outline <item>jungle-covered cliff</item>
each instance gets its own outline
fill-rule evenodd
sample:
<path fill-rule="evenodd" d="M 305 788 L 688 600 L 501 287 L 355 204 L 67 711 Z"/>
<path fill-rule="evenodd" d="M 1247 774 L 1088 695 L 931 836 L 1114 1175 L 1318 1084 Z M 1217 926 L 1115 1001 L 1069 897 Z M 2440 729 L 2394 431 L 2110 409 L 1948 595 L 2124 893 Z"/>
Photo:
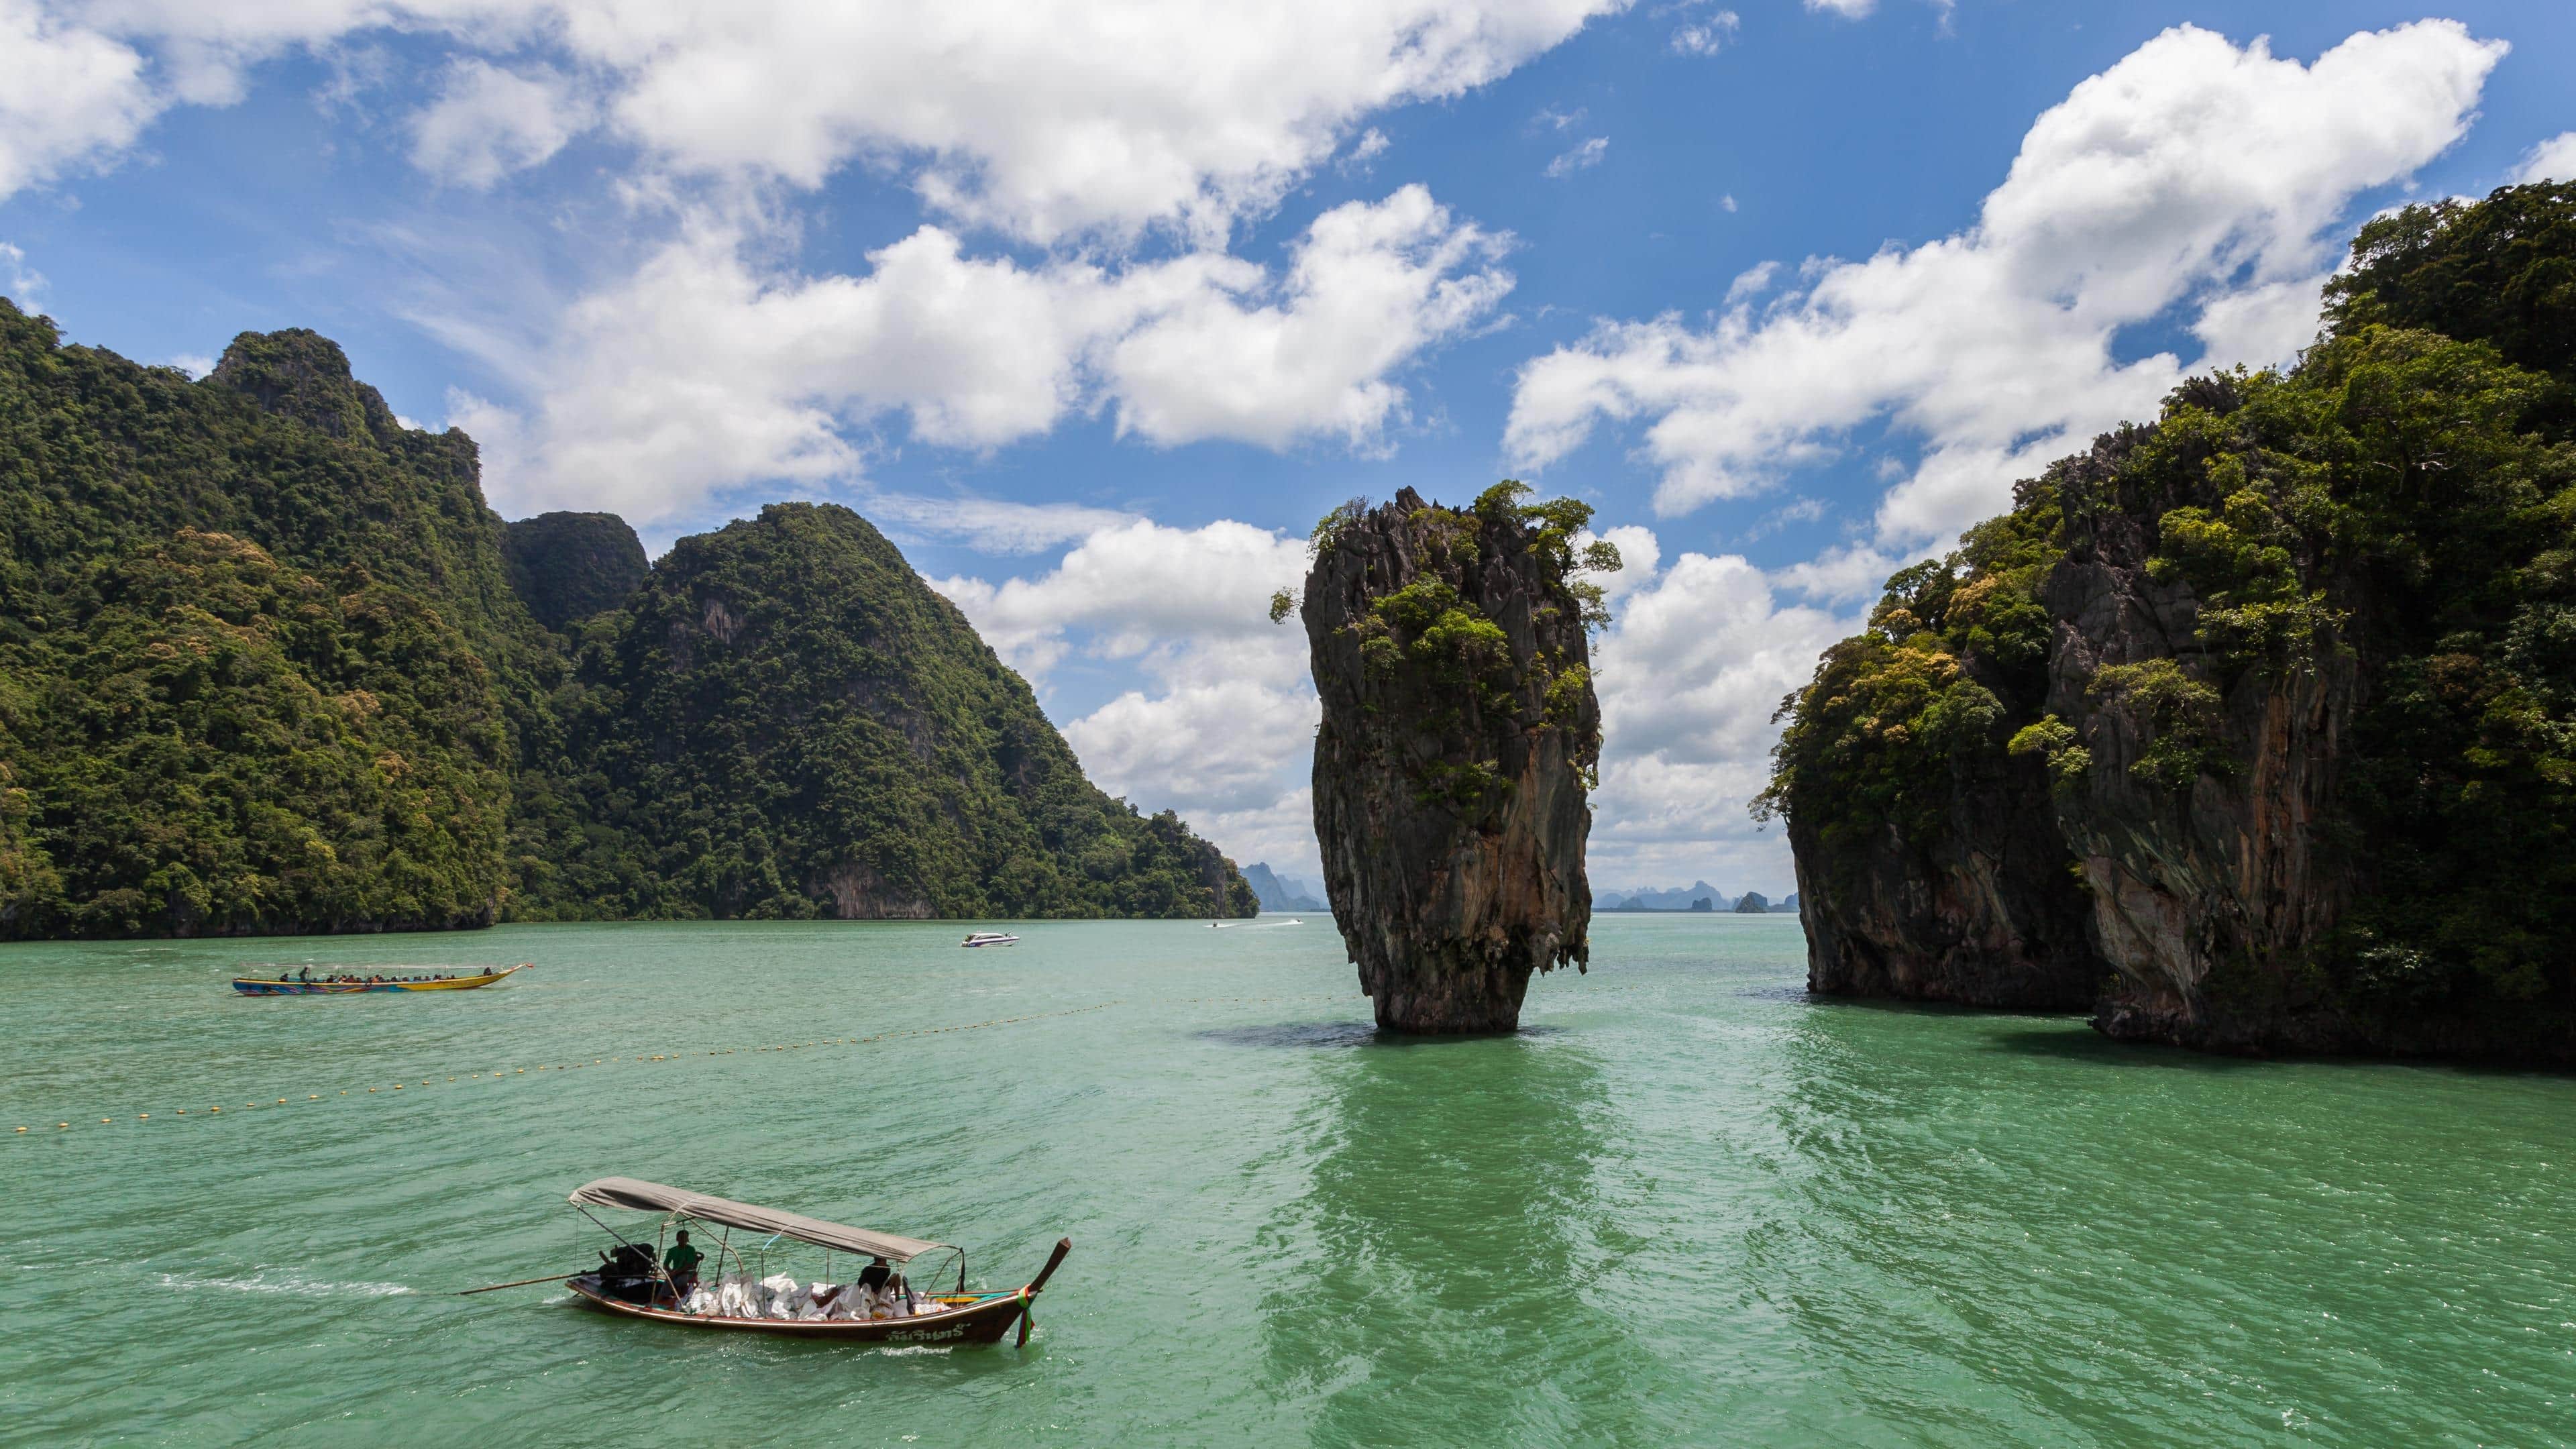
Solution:
<path fill-rule="evenodd" d="M 1587 961 L 1591 897 L 1583 865 L 1602 733 L 1588 666 L 1587 629 L 1601 618 L 1601 590 L 1577 575 L 1619 566 L 1611 545 L 1574 546 L 1591 510 L 1575 500 L 1528 503 L 1523 485 L 1505 481 L 1464 510 L 1428 504 L 1410 487 L 1373 511 L 1352 503 L 1320 524 L 1301 605 L 1322 712 L 1313 765 L 1314 814 L 1332 911 L 1381 1028 L 1427 1034 L 1512 1030 L 1532 972 Z"/>
<path fill-rule="evenodd" d="M 655 571 L 622 520 L 562 513 L 507 526 L 483 502 L 473 441 L 405 427 L 330 341 L 303 330 L 240 336 L 205 380 L 60 342 L 52 325 L 0 299 L 0 939 L 414 929 L 557 917 L 938 914 L 1251 914 L 1253 897 L 1229 863 L 1170 815 L 1149 819 L 1091 787 L 1027 690 L 879 536 L 846 509 L 787 508 L 681 547 Z"/>
<path fill-rule="evenodd" d="M 2503 189 L 2482 202 L 2412 207 L 2366 225 L 2330 295 L 2326 331 L 2292 370 L 2197 377 L 2173 392 L 2155 421 L 2124 427 L 2017 487 L 2013 511 L 1969 530 L 1956 552 L 1893 576 L 1865 631 L 1833 647 L 1791 701 L 1764 808 L 1786 815 L 1808 928 L 1812 990 L 2001 1005 L 2090 1006 L 2107 1034 L 2221 1050 L 2375 1052 L 2576 1062 L 2576 426 L 2576 185 Z"/>

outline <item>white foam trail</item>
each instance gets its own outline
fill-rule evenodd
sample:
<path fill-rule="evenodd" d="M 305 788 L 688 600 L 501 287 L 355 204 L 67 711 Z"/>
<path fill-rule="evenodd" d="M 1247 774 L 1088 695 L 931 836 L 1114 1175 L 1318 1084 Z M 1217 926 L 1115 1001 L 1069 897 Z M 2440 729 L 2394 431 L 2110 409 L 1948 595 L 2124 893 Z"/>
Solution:
<path fill-rule="evenodd" d="M 213 1288 L 233 1291 L 317 1298 L 402 1296 L 415 1294 L 416 1290 L 404 1284 L 385 1282 L 334 1282 L 305 1279 L 289 1275 L 274 1280 L 258 1274 L 248 1278 L 199 1278 L 188 1275 L 163 1273 L 156 1276 L 164 1287 L 184 1289 Z"/>

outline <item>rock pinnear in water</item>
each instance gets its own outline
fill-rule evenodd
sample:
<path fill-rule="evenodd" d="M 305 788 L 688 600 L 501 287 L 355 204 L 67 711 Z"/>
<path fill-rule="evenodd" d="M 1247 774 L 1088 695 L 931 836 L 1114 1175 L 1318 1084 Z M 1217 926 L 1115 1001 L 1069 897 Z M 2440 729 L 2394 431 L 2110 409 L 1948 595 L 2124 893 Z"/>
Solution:
<path fill-rule="evenodd" d="M 1588 669 L 1587 628 L 1600 618 L 1600 591 L 1577 574 L 1617 568 L 1616 550 L 1599 543 L 1577 555 L 1573 540 L 1591 511 L 1572 500 L 1530 505 L 1520 484 L 1492 488 L 1467 511 L 1428 505 L 1410 488 L 1373 511 L 1354 501 L 1321 524 L 1301 606 L 1323 709 L 1313 772 L 1314 813 L 1332 909 L 1381 1028 L 1429 1035 L 1512 1031 L 1531 973 L 1587 961 L 1590 894 L 1583 866 L 1601 729 Z"/>

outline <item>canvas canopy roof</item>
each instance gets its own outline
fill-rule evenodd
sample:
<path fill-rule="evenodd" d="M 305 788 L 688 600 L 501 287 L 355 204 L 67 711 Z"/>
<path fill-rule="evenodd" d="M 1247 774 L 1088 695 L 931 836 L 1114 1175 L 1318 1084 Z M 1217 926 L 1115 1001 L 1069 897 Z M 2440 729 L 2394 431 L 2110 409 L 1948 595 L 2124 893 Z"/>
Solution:
<path fill-rule="evenodd" d="M 950 1245 L 849 1227 L 795 1214 L 626 1177 L 607 1177 L 586 1184 L 568 1196 L 573 1204 L 683 1214 L 695 1219 L 759 1233 L 780 1235 L 803 1243 L 844 1252 L 882 1256 L 899 1263 Z"/>

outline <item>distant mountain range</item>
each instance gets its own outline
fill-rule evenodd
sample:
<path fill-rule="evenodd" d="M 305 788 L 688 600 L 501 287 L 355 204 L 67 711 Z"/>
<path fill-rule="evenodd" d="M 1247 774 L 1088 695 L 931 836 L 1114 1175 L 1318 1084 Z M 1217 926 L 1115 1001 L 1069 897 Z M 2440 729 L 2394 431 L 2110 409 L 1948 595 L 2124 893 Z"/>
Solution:
<path fill-rule="evenodd" d="M 1301 880 L 1278 876 L 1265 862 L 1241 867 L 1242 878 L 1253 888 L 1263 911 L 1321 913 L 1328 909 Z"/>
<path fill-rule="evenodd" d="M 1595 897 L 1594 912 L 1688 912 L 1731 913 L 1743 906 L 1745 913 L 1794 913 L 1798 908 L 1798 895 L 1793 892 L 1780 901 L 1769 901 L 1757 892 L 1749 892 L 1743 897 L 1730 896 L 1701 879 L 1687 887 L 1664 889 L 1647 888 L 1629 892 L 1605 891 Z"/>

